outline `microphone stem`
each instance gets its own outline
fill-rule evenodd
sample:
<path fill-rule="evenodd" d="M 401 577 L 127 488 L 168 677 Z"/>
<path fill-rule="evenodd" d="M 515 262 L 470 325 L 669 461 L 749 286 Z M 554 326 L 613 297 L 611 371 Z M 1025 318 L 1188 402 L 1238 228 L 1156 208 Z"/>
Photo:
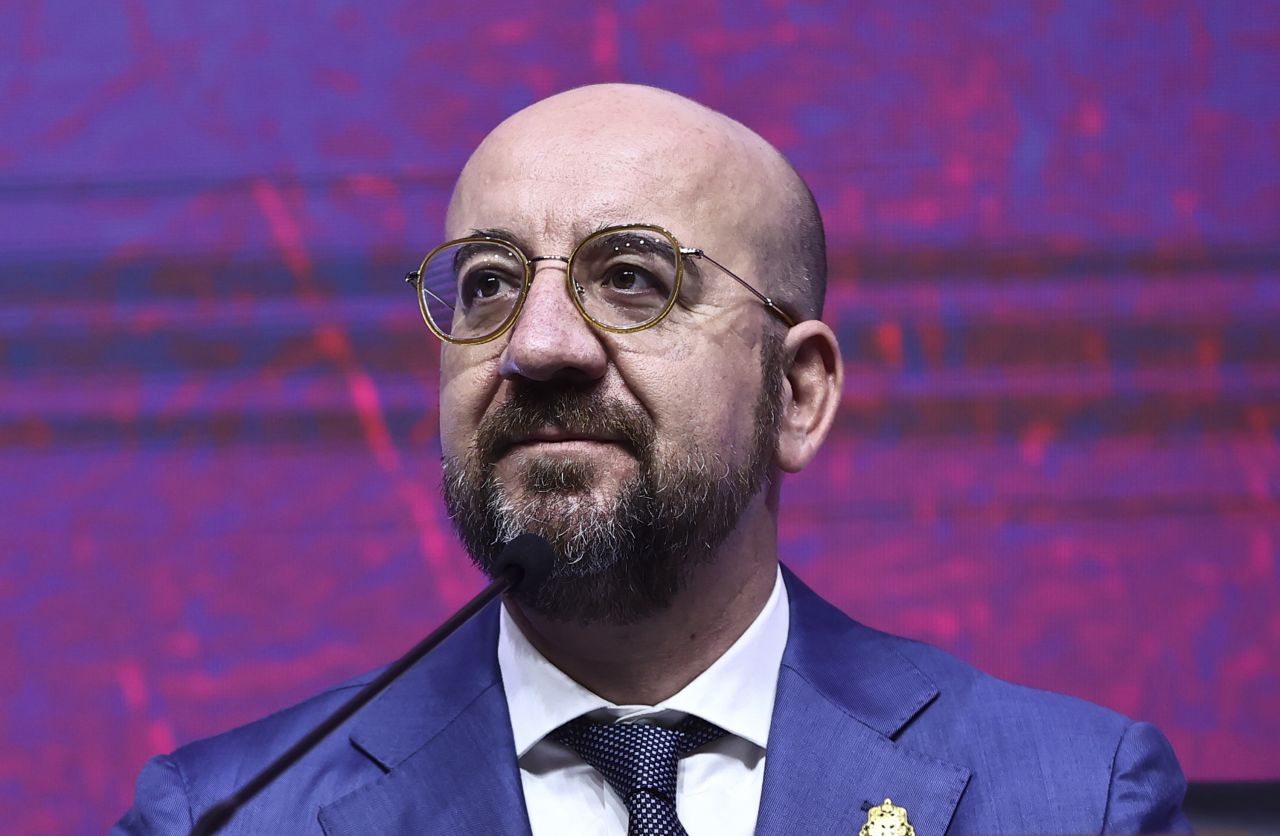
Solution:
<path fill-rule="evenodd" d="M 435 647 L 493 600 L 516 585 L 522 578 L 524 570 L 514 565 L 508 565 L 481 592 L 394 663 L 390 665 L 332 714 L 228 797 L 208 808 L 191 829 L 190 836 L 212 836 L 228 823 L 237 810 L 256 796 L 286 770 Z"/>

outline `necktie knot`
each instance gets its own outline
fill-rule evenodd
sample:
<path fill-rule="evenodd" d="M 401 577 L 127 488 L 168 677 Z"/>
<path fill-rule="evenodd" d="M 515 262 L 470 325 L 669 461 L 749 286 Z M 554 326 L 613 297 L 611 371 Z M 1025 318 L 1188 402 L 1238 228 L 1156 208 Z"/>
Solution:
<path fill-rule="evenodd" d="M 644 723 L 601 723 L 579 718 L 553 731 L 550 737 L 575 752 L 587 763 L 597 770 L 626 804 L 629 814 L 629 836 L 686 834 L 676 815 L 675 799 L 679 759 L 725 734 L 723 730 L 691 714 L 673 729 Z"/>

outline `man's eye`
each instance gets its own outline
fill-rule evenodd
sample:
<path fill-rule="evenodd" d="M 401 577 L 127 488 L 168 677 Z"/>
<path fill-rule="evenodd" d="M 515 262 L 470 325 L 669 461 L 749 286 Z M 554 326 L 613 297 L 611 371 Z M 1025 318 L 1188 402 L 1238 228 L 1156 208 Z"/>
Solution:
<path fill-rule="evenodd" d="M 656 283 L 652 276 L 645 270 L 628 266 L 619 266 L 609 270 L 602 279 L 602 284 L 608 289 L 632 293 L 643 292 L 654 288 Z"/>
<path fill-rule="evenodd" d="M 484 300 L 491 299 L 512 291 L 515 287 L 513 280 L 501 272 L 493 270 L 479 269 L 466 274 L 462 281 L 461 293 L 463 300 L 467 303 Z"/>
<path fill-rule="evenodd" d="M 475 283 L 475 289 L 474 296 L 481 298 L 487 298 L 497 295 L 501 289 L 501 281 L 495 274 L 487 273 L 478 277 Z"/>

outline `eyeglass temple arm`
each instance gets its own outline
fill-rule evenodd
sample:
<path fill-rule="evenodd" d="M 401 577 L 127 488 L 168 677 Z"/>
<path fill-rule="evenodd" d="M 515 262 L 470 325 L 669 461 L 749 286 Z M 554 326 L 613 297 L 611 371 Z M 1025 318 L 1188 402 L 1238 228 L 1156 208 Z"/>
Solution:
<path fill-rule="evenodd" d="M 705 259 L 737 282 L 754 296 L 772 313 L 789 327 L 794 327 L 797 323 L 791 316 L 780 308 L 770 297 L 763 294 L 727 267 L 708 255 L 702 249 L 681 247 L 680 251 L 682 255 Z"/>
<path fill-rule="evenodd" d="M 443 299 L 429 289 L 425 287 L 425 284 L 420 284 L 421 275 L 420 271 L 415 270 L 407 273 L 405 277 L 405 282 L 419 287 L 420 291 L 429 295 L 441 304 L 448 307 L 448 303 Z"/>

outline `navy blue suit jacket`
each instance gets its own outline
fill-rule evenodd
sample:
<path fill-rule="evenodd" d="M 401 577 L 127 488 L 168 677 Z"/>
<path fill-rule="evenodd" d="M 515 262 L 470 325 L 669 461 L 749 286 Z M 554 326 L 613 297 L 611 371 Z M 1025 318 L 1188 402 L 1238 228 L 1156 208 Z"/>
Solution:
<path fill-rule="evenodd" d="M 790 631 L 778 681 L 757 830 L 758 834 L 855 834 L 866 819 L 866 808 L 887 798 L 906 809 L 917 836 L 968 833 L 1082 833 L 1186 830 L 1180 809 L 1185 783 L 1170 745 L 1155 728 L 1081 701 L 1000 682 L 930 646 L 884 634 L 856 624 L 784 571 L 790 599 Z M 498 613 L 495 603 L 243 809 L 224 832 L 230 834 L 528 834 L 529 828 L 496 652 Z M 138 779 L 136 802 L 116 826 L 119 834 L 184 833 L 208 805 L 226 796 L 353 694 L 367 676 L 257 722 L 151 760 Z"/>

